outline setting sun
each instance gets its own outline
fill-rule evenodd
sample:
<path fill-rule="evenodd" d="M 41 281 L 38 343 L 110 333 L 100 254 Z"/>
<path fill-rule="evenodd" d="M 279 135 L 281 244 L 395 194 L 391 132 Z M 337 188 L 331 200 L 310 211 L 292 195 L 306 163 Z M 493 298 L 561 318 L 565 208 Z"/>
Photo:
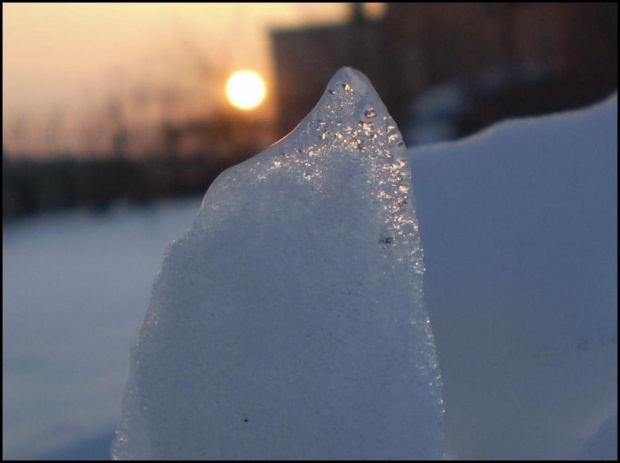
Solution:
<path fill-rule="evenodd" d="M 248 70 L 241 70 L 233 73 L 228 79 L 226 85 L 226 94 L 229 101 L 232 105 L 240 109 L 248 110 L 258 107 L 263 101 L 266 94 L 266 87 L 263 79 L 259 74 L 254 71 Z"/>

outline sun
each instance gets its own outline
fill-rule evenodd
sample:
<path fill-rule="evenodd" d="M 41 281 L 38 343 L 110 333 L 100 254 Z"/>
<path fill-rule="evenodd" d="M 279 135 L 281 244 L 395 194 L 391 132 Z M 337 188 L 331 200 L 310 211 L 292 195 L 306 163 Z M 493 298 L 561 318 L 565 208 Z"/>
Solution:
<path fill-rule="evenodd" d="M 241 70 L 233 73 L 228 79 L 226 85 L 226 95 L 230 103 L 237 108 L 244 110 L 250 110 L 255 108 L 261 104 L 264 100 L 266 95 L 266 88 L 264 80 L 257 72 L 250 70 Z"/>

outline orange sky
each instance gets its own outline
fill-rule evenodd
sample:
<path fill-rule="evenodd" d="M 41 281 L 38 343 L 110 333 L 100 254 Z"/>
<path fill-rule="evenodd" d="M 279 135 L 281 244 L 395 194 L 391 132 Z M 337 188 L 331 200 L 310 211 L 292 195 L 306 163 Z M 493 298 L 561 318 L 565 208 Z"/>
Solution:
<path fill-rule="evenodd" d="M 341 4 L 161 4 L 51 4 L 3 3 L 3 75 L 4 111 L 24 108 L 36 110 L 40 106 L 61 102 L 83 86 L 105 84 L 106 74 L 121 73 L 128 74 L 139 73 L 142 66 L 153 66 L 166 59 L 166 52 L 175 47 L 184 35 L 202 45 L 205 51 L 210 52 L 215 60 L 222 59 L 224 54 L 230 54 L 231 67 L 253 67 L 267 73 L 269 65 L 267 58 L 268 44 L 266 30 L 269 26 L 291 26 L 299 23 L 333 21 L 342 18 L 346 8 Z"/>
<path fill-rule="evenodd" d="M 224 94 L 222 77 L 240 68 L 252 68 L 264 75 L 269 85 L 271 78 L 268 31 L 272 27 L 291 27 L 308 24 L 342 21 L 348 13 L 348 5 L 339 3 L 303 4 L 282 3 L 210 4 L 182 3 L 131 4 L 113 3 L 65 4 L 3 3 L 3 135 L 7 130 L 6 122 L 18 116 L 29 120 L 53 119 L 55 113 L 77 114 L 95 105 L 112 93 L 121 94 L 134 88 L 152 86 L 184 80 L 188 87 L 202 86 L 204 101 L 220 105 Z M 199 55 L 213 66 L 209 73 L 211 81 L 207 86 L 195 56 Z"/>

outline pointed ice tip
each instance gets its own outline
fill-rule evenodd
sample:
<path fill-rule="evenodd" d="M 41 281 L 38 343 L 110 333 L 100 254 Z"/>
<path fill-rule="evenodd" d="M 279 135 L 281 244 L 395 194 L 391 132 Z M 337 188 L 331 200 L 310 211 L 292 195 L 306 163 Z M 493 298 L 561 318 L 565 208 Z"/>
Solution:
<path fill-rule="evenodd" d="M 369 79 L 361 72 L 351 67 L 341 67 L 336 73 L 329 82 L 329 86 L 332 87 L 340 83 L 348 84 L 354 91 L 362 95 L 366 94 L 372 86 Z"/>
<path fill-rule="evenodd" d="M 383 142 L 380 135 L 385 135 L 386 143 L 394 144 L 393 150 L 402 151 L 404 147 L 402 137 L 382 100 L 368 78 L 361 72 L 350 67 L 342 67 L 331 78 L 323 95 L 316 105 L 292 131 L 280 140 L 272 145 L 271 149 L 278 145 L 281 151 L 283 144 L 295 145 L 296 152 L 313 147 L 319 138 L 321 141 L 337 139 L 341 141 L 348 139 L 358 153 L 372 145 Z M 352 129 L 359 126 L 359 130 Z"/>

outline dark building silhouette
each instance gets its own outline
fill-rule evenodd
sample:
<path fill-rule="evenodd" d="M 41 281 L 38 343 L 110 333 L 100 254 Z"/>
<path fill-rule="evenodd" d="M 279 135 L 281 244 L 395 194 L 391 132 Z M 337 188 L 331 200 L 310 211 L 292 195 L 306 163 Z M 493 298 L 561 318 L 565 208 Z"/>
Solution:
<path fill-rule="evenodd" d="M 402 125 L 410 116 L 410 107 L 417 97 L 433 86 L 450 81 L 466 84 L 470 95 L 467 112 L 462 121 L 462 135 L 504 117 L 550 112 L 584 105 L 601 99 L 617 88 L 617 3 L 389 3 L 382 18 L 375 20 L 366 19 L 360 4 L 352 4 L 350 23 L 343 25 L 272 31 L 272 45 L 275 67 L 279 119 L 277 129 L 280 135 L 287 133 L 312 109 L 334 72 L 344 65 L 358 68 L 370 78 L 397 122 Z M 544 79 L 530 81 L 519 74 L 520 68 L 544 70 Z M 501 90 L 491 88 L 499 79 Z"/>

